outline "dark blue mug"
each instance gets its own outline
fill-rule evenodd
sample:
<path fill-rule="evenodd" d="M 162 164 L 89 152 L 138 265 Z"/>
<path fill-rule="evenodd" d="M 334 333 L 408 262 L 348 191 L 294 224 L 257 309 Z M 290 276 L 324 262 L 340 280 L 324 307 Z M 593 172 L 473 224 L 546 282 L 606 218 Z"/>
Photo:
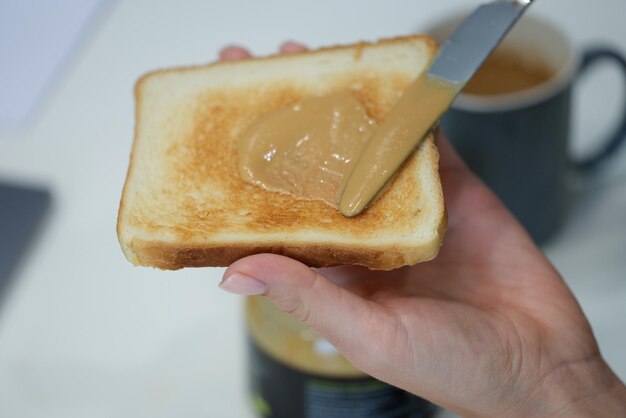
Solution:
<path fill-rule="evenodd" d="M 472 170 L 481 177 L 526 228 L 537 244 L 543 244 L 556 233 L 565 219 L 570 200 L 568 183 L 572 172 L 591 172 L 616 151 L 626 138 L 626 108 L 622 113 L 622 118 L 615 132 L 596 153 L 579 160 L 573 158 L 569 152 L 572 89 L 579 77 L 599 62 L 609 61 L 618 65 L 626 77 L 626 59 L 616 51 L 606 47 L 591 48 L 579 54 L 562 31 L 547 21 L 530 16 L 521 19 L 499 47 L 500 53 L 529 55 L 547 65 L 551 75 L 546 81 L 519 91 L 494 95 L 461 94 L 441 121 L 441 128 Z M 454 27 L 456 19 L 431 31 L 435 37 L 444 38 Z"/>

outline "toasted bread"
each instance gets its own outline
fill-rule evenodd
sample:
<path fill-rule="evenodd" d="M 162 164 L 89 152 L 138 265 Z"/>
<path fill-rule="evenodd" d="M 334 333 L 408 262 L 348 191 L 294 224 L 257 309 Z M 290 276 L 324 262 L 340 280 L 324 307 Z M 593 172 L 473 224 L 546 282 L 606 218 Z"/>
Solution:
<path fill-rule="evenodd" d="M 446 221 L 443 198 L 438 171 L 438 154 L 432 133 L 406 161 L 382 196 L 358 217 L 346 218 L 337 210 L 320 201 L 302 200 L 247 184 L 238 175 L 236 148 L 239 133 L 261 115 L 285 105 L 347 89 L 365 106 L 370 117 L 382 121 L 410 82 L 426 68 L 436 52 L 436 43 L 426 36 L 408 36 L 368 43 L 340 46 L 300 53 L 209 64 L 205 66 L 159 70 L 143 76 L 136 85 L 136 129 L 129 169 L 119 209 L 117 232 L 124 254 L 133 264 L 168 269 L 196 266 L 225 266 L 244 256 L 266 252 L 286 255 L 316 267 L 352 264 L 387 270 L 431 259 L 437 255 L 445 231 Z"/>

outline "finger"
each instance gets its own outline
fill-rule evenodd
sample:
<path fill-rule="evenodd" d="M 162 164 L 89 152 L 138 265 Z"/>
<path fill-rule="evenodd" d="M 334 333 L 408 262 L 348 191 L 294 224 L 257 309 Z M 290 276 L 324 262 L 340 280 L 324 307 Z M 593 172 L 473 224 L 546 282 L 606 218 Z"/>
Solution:
<path fill-rule="evenodd" d="M 261 254 L 247 257 L 235 262 L 225 272 L 221 287 L 225 290 L 240 294 L 263 294 L 282 310 L 294 316 L 330 342 L 359 368 L 376 369 L 377 359 L 387 358 L 376 350 L 384 350 L 385 344 L 364 345 L 363 341 L 370 341 L 374 335 L 379 341 L 393 342 L 400 324 L 396 316 L 373 302 L 364 299 L 339 286 L 317 272 L 301 263 L 286 257 L 270 254 Z"/>
<path fill-rule="evenodd" d="M 243 59 L 250 58 L 251 56 L 250 52 L 246 49 L 242 47 L 234 45 L 225 47 L 221 50 L 219 54 L 220 60 L 227 61 L 235 61 Z"/>
<path fill-rule="evenodd" d="M 290 41 L 283 43 L 280 48 L 280 53 L 297 53 L 307 51 L 308 49 L 306 46 L 300 43 L 291 41 Z"/>

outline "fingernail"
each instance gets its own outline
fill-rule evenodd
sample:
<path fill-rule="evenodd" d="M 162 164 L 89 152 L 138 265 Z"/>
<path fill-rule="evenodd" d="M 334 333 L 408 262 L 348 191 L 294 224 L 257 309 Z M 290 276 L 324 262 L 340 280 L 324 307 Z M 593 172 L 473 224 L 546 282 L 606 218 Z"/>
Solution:
<path fill-rule="evenodd" d="M 224 290 L 228 292 L 240 295 L 259 295 L 265 293 L 267 289 L 266 283 L 252 277 L 239 273 L 234 273 L 223 279 L 219 286 Z"/>

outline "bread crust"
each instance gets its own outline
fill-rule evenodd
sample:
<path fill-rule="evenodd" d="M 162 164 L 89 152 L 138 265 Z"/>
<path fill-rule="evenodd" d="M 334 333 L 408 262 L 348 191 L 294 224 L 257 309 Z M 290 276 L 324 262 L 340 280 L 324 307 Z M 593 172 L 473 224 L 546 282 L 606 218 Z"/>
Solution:
<path fill-rule="evenodd" d="M 300 246 L 296 244 L 286 245 L 282 243 L 248 244 L 227 244 L 183 247 L 166 243 L 153 243 L 137 240 L 132 243 L 132 252 L 141 255 L 136 264 L 152 266 L 160 269 L 175 270 L 187 267 L 225 267 L 237 260 L 250 255 L 265 253 L 279 254 L 292 258 L 312 267 L 330 267 L 344 265 L 358 265 L 367 267 L 373 270 L 391 270 L 403 266 L 413 265 L 436 258 L 439 248 L 438 243 L 430 243 L 415 248 L 414 257 L 407 253 L 406 248 L 394 246 L 382 246 L 375 248 L 368 247 L 344 246 L 335 244 L 315 245 L 305 244 Z M 445 223 L 441 224 L 440 230 L 445 230 Z"/>
<path fill-rule="evenodd" d="M 433 57 L 438 48 L 437 41 L 428 35 L 422 34 L 415 35 L 407 35 L 381 39 L 374 41 L 362 41 L 352 44 L 337 44 L 299 52 L 289 53 L 286 57 L 307 56 L 313 56 L 335 51 L 354 50 L 355 61 L 360 58 L 362 50 L 369 46 L 377 46 L 392 45 L 404 42 L 411 41 L 422 42 L 430 52 Z M 258 56 L 245 58 L 235 61 L 214 61 L 209 63 L 196 65 L 183 66 L 171 68 L 161 68 L 149 71 L 142 75 L 135 84 L 135 97 L 137 98 L 140 90 L 145 81 L 154 76 L 166 73 L 174 72 L 179 73 L 183 72 L 222 66 L 226 67 L 239 64 L 248 61 L 261 62 L 265 61 L 270 62 L 274 60 L 284 60 L 287 55 L 279 53 L 275 53 L 264 56 Z"/>

